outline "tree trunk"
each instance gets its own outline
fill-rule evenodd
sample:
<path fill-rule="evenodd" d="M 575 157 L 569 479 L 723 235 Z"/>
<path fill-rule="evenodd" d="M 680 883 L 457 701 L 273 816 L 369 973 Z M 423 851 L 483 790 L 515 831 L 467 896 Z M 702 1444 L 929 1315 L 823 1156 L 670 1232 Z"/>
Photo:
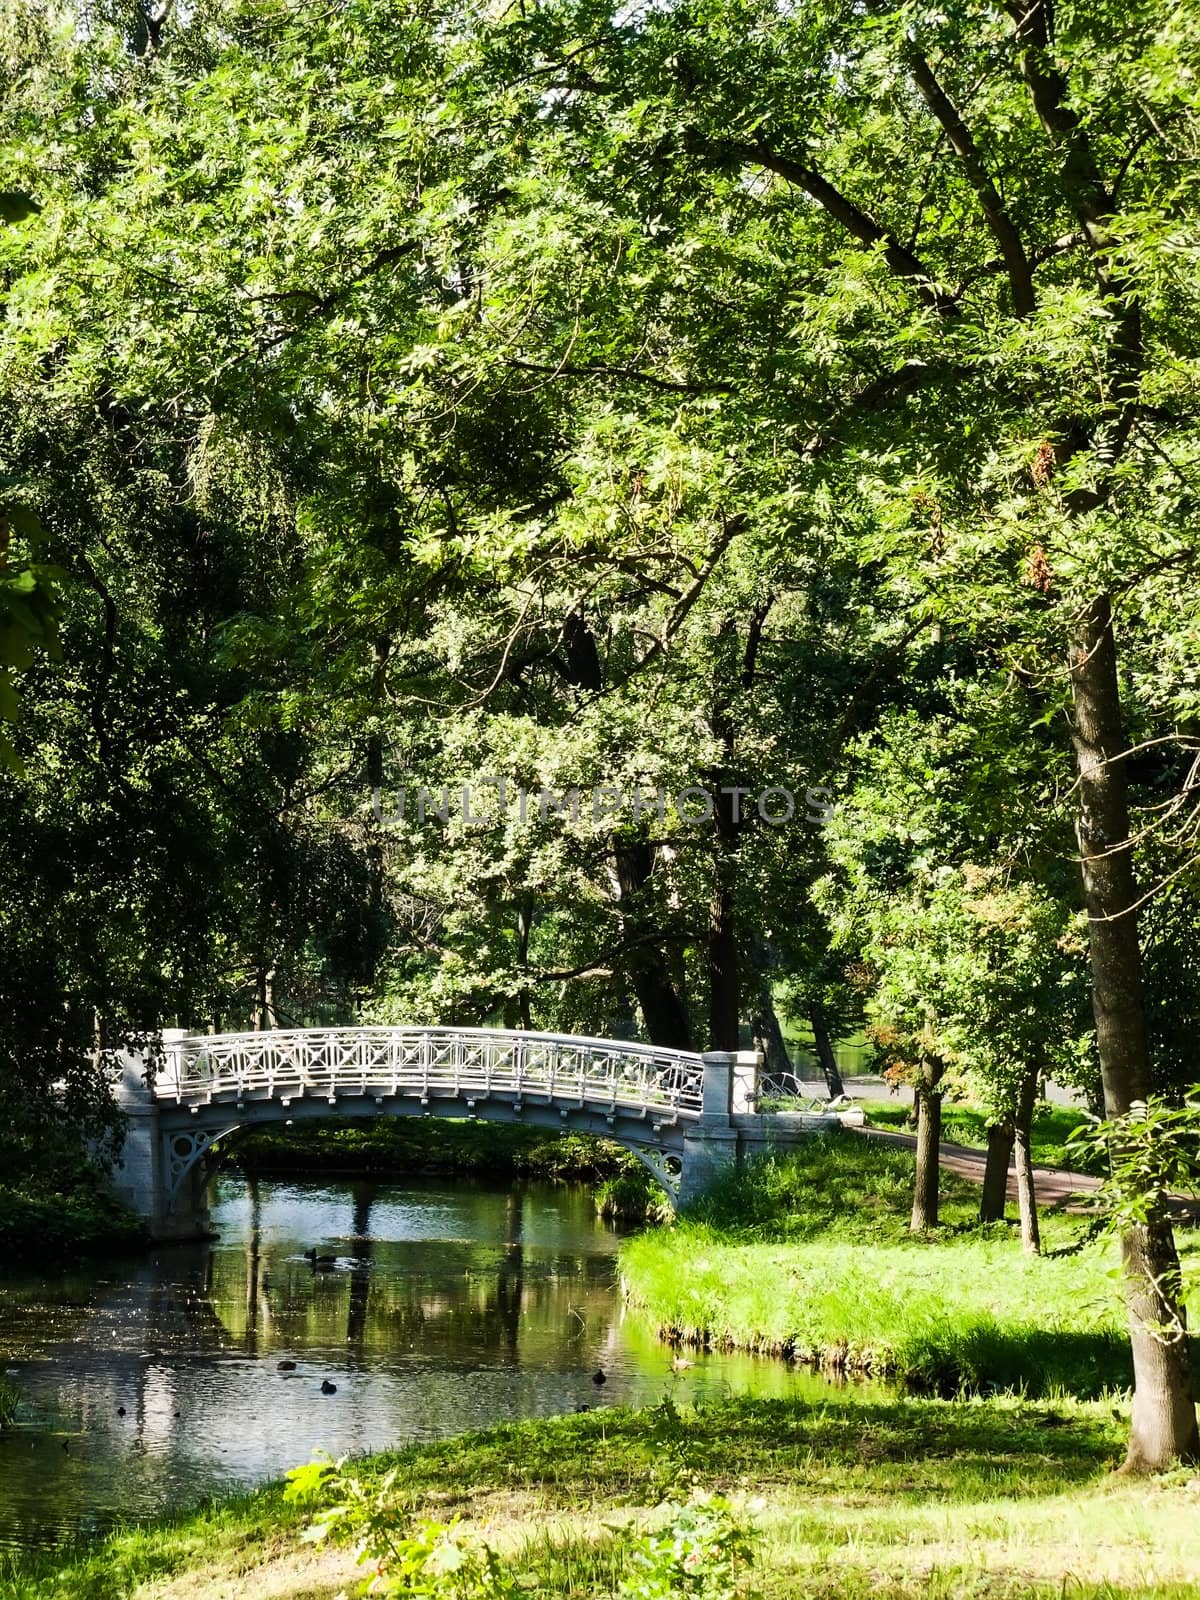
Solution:
<path fill-rule="evenodd" d="M 713 812 L 713 884 L 706 949 L 709 998 L 709 1049 L 734 1051 L 738 1048 L 740 1016 L 740 968 L 735 913 L 739 841 L 746 819 L 744 805 L 748 791 L 736 788 L 735 755 L 742 724 L 735 701 L 736 686 L 746 695 L 754 689 L 764 624 L 771 604 L 769 600 L 752 611 L 735 686 L 734 676 L 738 636 L 732 617 L 723 618 L 714 646 L 713 701 L 710 725 L 722 752 L 719 766 L 710 774 L 715 791 Z"/>
<path fill-rule="evenodd" d="M 1193 1462 L 1198 1459 L 1196 1408 L 1187 1334 L 1181 1303 L 1182 1282 L 1178 1255 L 1170 1223 L 1160 1220 L 1128 1230 L 1122 1237 L 1122 1253 L 1132 1326 L 1135 1376 L 1131 1432 L 1123 1472 L 1159 1472 L 1179 1461 Z"/>
<path fill-rule="evenodd" d="M 687 1010 L 673 983 L 665 955 L 658 948 L 648 948 L 639 953 L 636 963 L 630 962 L 627 975 L 635 993 L 649 1042 L 663 1048 L 692 1050 L 691 1028 Z"/>
<path fill-rule="evenodd" d="M 1093 1002 L 1107 1116 L 1119 1116 L 1148 1095 L 1149 1077 L 1136 906 L 1138 897 L 1131 856 L 1125 752 L 1110 599 L 1099 596 L 1084 614 L 1072 640 L 1070 663 L 1075 715 L 1074 741 L 1079 775 L 1076 825 L 1084 898 L 1089 920 Z M 1179 1290 L 1177 1254 L 1169 1221 L 1161 1214 L 1125 1234 L 1122 1245 L 1135 1378 L 1133 1417 L 1125 1469 L 1132 1471 L 1167 1470 L 1175 1460 L 1200 1460 L 1200 1446 L 1186 1328 Z"/>
<path fill-rule="evenodd" d="M 809 1009 L 809 1020 L 814 1038 L 814 1046 L 820 1067 L 825 1080 L 830 1098 L 835 1099 L 844 1095 L 845 1091 L 828 1030 L 818 1007 L 814 1006 Z"/>
<path fill-rule="evenodd" d="M 937 1227 L 939 1218 L 939 1158 L 942 1097 L 937 1086 L 941 1076 L 941 1068 L 923 1067 L 916 1091 L 920 1109 L 917 1137 L 914 1201 L 910 1225 L 911 1231 L 918 1232 Z"/>
<path fill-rule="evenodd" d="M 774 1005 L 769 981 L 765 976 L 760 988 L 757 1012 L 754 1021 L 755 1042 L 764 1057 L 765 1071 L 773 1076 L 792 1072 L 792 1063 Z"/>
<path fill-rule="evenodd" d="M 729 880 L 733 871 L 733 858 L 725 859 L 723 850 L 718 845 L 717 882 L 712 896 L 706 949 L 709 995 L 708 1038 L 710 1050 L 736 1051 L 739 1045 L 740 993 L 733 887 Z"/>
<path fill-rule="evenodd" d="M 1038 1087 L 1038 1072 L 1034 1069 L 1027 1074 L 1021 1088 L 1015 1126 L 1015 1151 L 1018 1203 L 1022 1246 L 1030 1254 L 1040 1254 L 1041 1242 L 1031 1155 L 1031 1140 L 1033 1113 L 1036 1104 Z"/>
<path fill-rule="evenodd" d="M 650 887 L 657 856 L 649 840 L 619 834 L 614 837 L 613 852 L 619 895 L 618 902 L 626 950 L 622 963 L 625 975 L 635 994 L 649 1042 L 664 1048 L 691 1050 L 692 1042 L 688 1010 L 673 982 L 668 962 L 659 941 Z M 567 682 L 589 693 L 599 692 L 605 685 L 605 673 L 593 631 L 581 609 L 575 609 L 564 620 L 561 662 Z"/>
<path fill-rule="evenodd" d="M 1014 1147 L 1014 1128 L 1010 1119 L 990 1123 L 987 1130 L 988 1143 L 980 1206 L 980 1222 L 985 1224 L 1003 1221 L 1006 1212 L 1008 1175 Z"/>
<path fill-rule="evenodd" d="M 614 862 L 619 888 L 621 921 L 628 948 L 623 967 L 637 999 L 648 1041 L 663 1048 L 691 1050 L 691 1029 L 687 1008 L 673 981 L 667 958 L 656 937 L 650 887 L 655 864 L 655 850 L 648 840 L 618 837 L 614 844 Z"/>
<path fill-rule="evenodd" d="M 528 955 L 533 916 L 533 905 L 531 897 L 524 897 L 518 905 L 517 916 L 517 954 L 518 966 L 522 976 L 522 984 L 518 998 L 521 1029 L 528 1032 L 532 1030 L 531 993 L 528 978 Z"/>

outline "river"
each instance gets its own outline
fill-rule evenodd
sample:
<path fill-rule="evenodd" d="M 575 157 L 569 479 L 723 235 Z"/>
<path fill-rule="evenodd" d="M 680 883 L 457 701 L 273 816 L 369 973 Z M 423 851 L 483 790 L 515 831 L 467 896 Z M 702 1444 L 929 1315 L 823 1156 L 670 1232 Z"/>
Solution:
<path fill-rule="evenodd" d="M 213 1180 L 212 1212 L 219 1239 L 204 1245 L 163 1247 L 136 1260 L 0 1281 L 0 1364 L 24 1398 L 16 1427 L 0 1435 L 0 1544 L 36 1544 L 100 1532 L 120 1518 L 151 1514 L 276 1477 L 322 1448 L 335 1456 L 442 1436 L 500 1421 L 600 1406 L 654 1402 L 669 1392 L 679 1404 L 736 1392 L 780 1394 L 823 1390 L 821 1381 L 779 1363 L 731 1354 L 696 1355 L 687 1370 L 674 1371 L 671 1353 L 623 1309 L 614 1264 L 620 1235 L 597 1218 L 587 1189 L 533 1184 L 507 1188 L 444 1179 L 398 1183 L 258 1179 L 224 1173 Z M 310 1249 L 335 1260 L 316 1267 L 304 1257 Z"/>

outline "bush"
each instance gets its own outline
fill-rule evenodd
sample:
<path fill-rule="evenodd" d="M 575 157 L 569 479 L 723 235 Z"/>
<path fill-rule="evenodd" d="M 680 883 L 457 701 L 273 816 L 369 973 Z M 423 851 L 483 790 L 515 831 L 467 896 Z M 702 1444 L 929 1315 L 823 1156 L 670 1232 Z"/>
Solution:
<path fill-rule="evenodd" d="M 535 1571 L 539 1561 L 554 1568 L 554 1546 L 531 1542 L 514 1558 L 503 1559 L 487 1542 L 461 1529 L 459 1517 L 447 1523 L 412 1517 L 397 1486 L 398 1468 L 372 1478 L 325 1458 L 291 1470 L 285 1500 L 321 1506 L 301 1536 L 309 1544 L 331 1538 L 354 1545 L 357 1562 L 371 1571 L 360 1590 L 363 1595 L 400 1595 L 442 1600 L 517 1600 L 530 1592 L 547 1593 L 546 1574 Z M 717 1494 L 694 1492 L 685 1505 L 669 1501 L 660 1506 L 646 1530 L 614 1529 L 613 1551 L 618 1569 L 626 1569 L 616 1600 L 733 1600 L 741 1573 L 751 1564 L 753 1537 L 728 1500 Z"/>
<path fill-rule="evenodd" d="M 0 1260 L 6 1264 L 65 1260 L 75 1256 L 136 1249 L 145 1241 L 145 1232 L 139 1220 L 106 1191 L 100 1174 L 86 1167 L 71 1181 L 60 1178 L 34 1190 L 31 1183 L 0 1185 Z"/>
<path fill-rule="evenodd" d="M 642 1225 L 661 1223 L 671 1220 L 674 1214 L 670 1201 L 648 1172 L 639 1165 L 636 1171 L 628 1172 L 602 1182 L 596 1190 L 596 1206 L 598 1215 L 606 1220 Z"/>
<path fill-rule="evenodd" d="M 390 1178 L 424 1175 L 475 1176 L 502 1179 L 521 1178 L 560 1182 L 590 1182 L 615 1177 L 640 1168 L 635 1157 L 611 1142 L 577 1135 L 562 1135 L 533 1127 L 449 1118 L 379 1117 L 353 1120 L 332 1119 L 307 1122 L 290 1128 L 267 1127 L 237 1136 L 224 1145 L 218 1155 L 223 1164 L 258 1173 L 324 1172 L 344 1176 Z"/>

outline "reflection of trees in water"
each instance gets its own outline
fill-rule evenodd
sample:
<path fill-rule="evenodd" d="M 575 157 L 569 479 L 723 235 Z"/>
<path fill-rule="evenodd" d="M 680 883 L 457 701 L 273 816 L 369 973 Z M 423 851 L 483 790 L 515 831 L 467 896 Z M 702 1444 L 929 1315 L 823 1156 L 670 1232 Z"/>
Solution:
<path fill-rule="evenodd" d="M 518 1352 L 520 1325 L 524 1288 L 524 1254 L 521 1244 L 521 1209 L 518 1197 L 515 1193 L 509 1193 L 505 1210 L 505 1253 L 497 1276 L 496 1291 L 496 1313 L 510 1353 L 515 1358 Z"/>
<path fill-rule="evenodd" d="M 365 1343 L 371 1287 L 371 1274 L 373 1242 L 370 1229 L 370 1214 L 375 1191 L 374 1184 L 360 1182 L 353 1186 L 353 1234 L 351 1254 L 353 1262 L 349 1271 L 349 1299 L 346 1336 L 349 1347 L 361 1354 Z"/>
<path fill-rule="evenodd" d="M 270 1309 L 260 1276 L 262 1225 L 262 1208 L 260 1186 L 254 1174 L 248 1174 L 246 1180 L 250 1217 L 246 1238 L 246 1268 L 245 1291 L 246 1319 L 243 1337 L 244 1348 L 249 1355 L 257 1355 L 261 1308 L 262 1320 L 269 1329 Z"/>
<path fill-rule="evenodd" d="M 25 1336 L 31 1306 L 39 1307 L 37 1347 L 47 1405 L 61 1404 L 91 1438 L 87 1446 L 39 1451 L 0 1494 L 0 1529 L 19 1526 L 28 1538 L 40 1529 L 86 1522 L 86 1507 L 144 1511 L 181 1493 L 198 1494 L 223 1462 L 196 1431 L 216 1406 L 234 1429 L 262 1403 L 262 1373 L 243 1367 L 227 1373 L 214 1353 L 235 1350 L 270 1365 L 282 1354 L 346 1352 L 354 1366 L 396 1376 L 401 1382 L 371 1390 L 358 1417 L 353 1383 L 342 1384 L 336 1405 L 339 1423 L 378 1429 L 383 1406 L 390 1437 L 451 1431 L 495 1416 L 570 1405 L 575 1378 L 585 1399 L 595 1359 L 584 1358 L 614 1325 L 611 1257 L 588 1250 L 590 1217 L 571 1195 L 465 1186 L 416 1198 L 411 1227 L 444 1237 L 386 1239 L 397 1209 L 414 1199 L 373 1184 L 311 1186 L 318 1203 L 290 1204 L 268 1180 L 249 1179 L 229 1195 L 235 1214 L 224 1245 L 170 1246 L 113 1282 L 110 1267 L 57 1287 L 33 1286 L 0 1302 L 0 1337 L 18 1322 L 8 1309 L 19 1299 Z M 302 1251 L 335 1248 L 342 1265 L 314 1273 Z M 281 1405 L 306 1407 L 308 1389 L 280 1382 Z"/>
<path fill-rule="evenodd" d="M 346 1349 L 362 1362 L 373 1352 L 412 1351 L 428 1361 L 511 1366 L 535 1351 L 539 1366 L 570 1370 L 581 1325 L 612 1322 L 613 1258 L 583 1249 L 584 1241 L 555 1239 L 556 1208 L 520 1189 L 503 1193 L 480 1188 L 448 1196 L 431 1190 L 428 1214 L 437 1226 L 468 1233 L 469 1238 L 382 1240 L 372 1230 L 381 1187 L 369 1181 L 338 1188 L 348 1203 L 349 1237 L 336 1249 L 342 1263 L 335 1269 L 314 1271 L 301 1255 L 311 1242 L 297 1224 L 298 1238 L 279 1237 L 279 1215 L 270 1211 L 270 1185 L 248 1180 L 248 1226 L 240 1249 L 213 1252 L 208 1277 L 209 1301 L 225 1335 L 252 1355 L 309 1348 Z M 339 1229 L 327 1212 L 321 1221 L 325 1238 L 337 1238 Z M 568 1236 L 578 1233 L 578 1219 L 563 1218 Z M 529 1245 L 530 1233 L 545 1244 Z"/>

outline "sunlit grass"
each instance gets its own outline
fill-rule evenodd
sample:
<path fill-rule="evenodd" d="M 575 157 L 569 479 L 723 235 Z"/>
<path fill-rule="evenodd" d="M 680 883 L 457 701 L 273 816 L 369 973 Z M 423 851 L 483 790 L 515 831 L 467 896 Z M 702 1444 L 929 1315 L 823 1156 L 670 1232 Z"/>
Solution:
<path fill-rule="evenodd" d="M 1112 1476 L 1127 1421 L 1120 1407 L 1063 1400 L 1049 1408 L 1012 1399 L 957 1402 L 888 1398 L 848 1390 L 823 1402 L 736 1401 L 679 1414 L 670 1404 L 639 1413 L 615 1410 L 508 1426 L 386 1455 L 362 1464 L 368 1476 L 394 1468 L 401 1506 L 445 1521 L 459 1513 L 520 1569 L 533 1595 L 609 1596 L 626 1571 L 625 1527 L 698 1486 L 730 1494 L 758 1535 L 759 1560 L 751 1588 L 768 1600 L 794 1595 L 933 1600 L 937 1597 L 1177 1597 L 1200 1596 L 1200 1501 L 1184 1474 L 1147 1484 Z M 337 1594 L 353 1576 L 346 1554 L 302 1555 L 297 1540 L 304 1513 L 270 1489 L 155 1526 L 129 1530 L 76 1557 L 29 1559 L 0 1578 L 1 1600 L 300 1600 Z"/>
<path fill-rule="evenodd" d="M 813 1139 L 789 1156 L 759 1165 L 720 1184 L 674 1228 L 633 1238 L 622 1245 L 621 1268 L 628 1298 L 666 1337 L 787 1354 L 824 1367 L 895 1376 L 919 1391 L 946 1394 L 1000 1390 L 1092 1396 L 1126 1386 L 1131 1378 L 1125 1319 L 1110 1241 L 1083 1244 L 1084 1220 L 1052 1215 L 1044 1220 L 1045 1257 L 1028 1257 L 1007 1226 L 975 1227 L 978 1190 L 944 1173 L 943 1227 L 932 1235 L 914 1236 L 907 1229 L 914 1166 L 909 1152 L 843 1134 Z"/>

